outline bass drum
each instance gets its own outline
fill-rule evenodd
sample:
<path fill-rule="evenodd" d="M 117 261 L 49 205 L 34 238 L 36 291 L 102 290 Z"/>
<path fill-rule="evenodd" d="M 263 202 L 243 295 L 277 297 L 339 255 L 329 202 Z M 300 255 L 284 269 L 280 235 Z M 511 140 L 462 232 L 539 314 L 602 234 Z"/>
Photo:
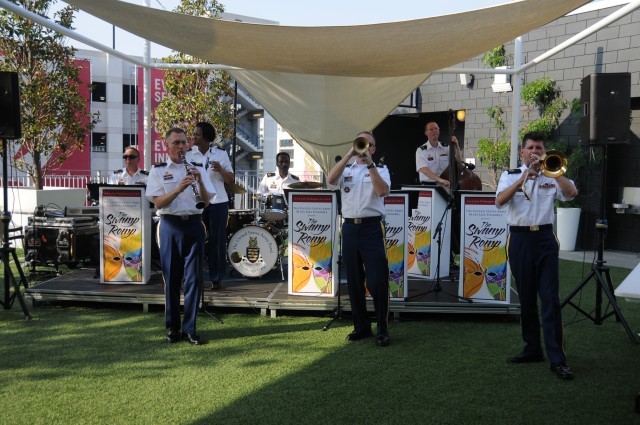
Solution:
<path fill-rule="evenodd" d="M 280 229 L 269 225 L 252 225 L 244 227 L 236 232 L 230 239 L 227 250 L 230 263 L 239 273 L 246 277 L 259 277 L 264 275 L 275 267 L 279 259 L 284 240 Z"/>

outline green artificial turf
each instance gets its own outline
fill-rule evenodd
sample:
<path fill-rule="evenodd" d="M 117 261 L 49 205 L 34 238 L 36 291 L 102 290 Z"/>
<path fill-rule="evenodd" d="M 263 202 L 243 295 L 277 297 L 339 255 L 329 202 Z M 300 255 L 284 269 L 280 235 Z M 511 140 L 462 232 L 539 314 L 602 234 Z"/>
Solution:
<path fill-rule="evenodd" d="M 157 307 L 144 314 L 139 306 L 104 304 L 59 303 L 32 307 L 32 321 L 26 321 L 17 302 L 11 310 L 0 310 L 0 423 L 5 424 L 249 424 L 623 424 L 640 423 L 640 416 L 634 412 L 634 399 L 640 391 L 640 345 L 631 343 L 622 325 L 611 316 L 598 327 L 568 306 L 563 309 L 569 363 L 577 377 L 571 382 L 562 381 L 549 371 L 547 363 L 512 365 L 505 360 L 522 349 L 517 316 L 454 314 L 405 314 L 390 324 L 391 347 L 376 347 L 373 338 L 351 343 L 343 338 L 352 329 L 349 316 L 337 321 L 325 332 L 321 330 L 329 318 L 302 312 L 270 319 L 248 311 L 215 311 L 225 322 L 221 325 L 206 315 L 199 316 L 198 331 L 209 344 L 195 347 L 183 342 L 171 345 L 164 343 L 163 310 Z M 561 261 L 562 295 L 569 293 L 590 269 L 580 263 Z M 640 331 L 640 304 L 618 301 L 633 331 Z M 588 311 L 592 309 L 595 283 L 589 283 L 576 299 Z M 617 286 L 630 270 L 612 268 L 612 279 Z"/>

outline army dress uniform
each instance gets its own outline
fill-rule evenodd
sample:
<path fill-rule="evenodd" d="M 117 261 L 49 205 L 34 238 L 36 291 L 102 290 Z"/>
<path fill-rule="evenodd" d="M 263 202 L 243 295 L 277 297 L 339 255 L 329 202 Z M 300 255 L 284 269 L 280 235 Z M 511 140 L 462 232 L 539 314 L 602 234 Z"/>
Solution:
<path fill-rule="evenodd" d="M 434 181 L 420 171 L 420 168 L 425 167 L 432 171 L 438 176 L 449 166 L 449 148 L 443 146 L 439 141 L 437 146 L 433 147 L 428 141 L 416 150 L 416 170 L 419 175 L 420 182 L 427 183 L 435 183 Z"/>
<path fill-rule="evenodd" d="M 209 275 L 209 281 L 216 282 L 222 280 L 226 272 L 226 256 L 227 226 L 229 210 L 229 199 L 224 184 L 224 179 L 221 173 L 214 170 L 213 162 L 218 162 L 224 170 L 233 173 L 232 165 L 226 151 L 214 145 L 210 145 L 209 150 L 203 155 L 196 146 L 187 152 L 186 157 L 187 161 L 203 164 L 208 176 L 214 187 L 216 194 L 210 201 L 210 205 L 204 209 L 202 219 L 207 227 L 209 240 L 207 256 Z"/>
<path fill-rule="evenodd" d="M 121 169 L 116 170 L 109 176 L 108 180 L 108 184 L 119 184 L 120 182 L 124 182 L 124 185 L 139 185 L 146 184 L 148 178 L 149 172 L 139 168 L 134 175 L 130 176 L 125 167 Z"/>
<path fill-rule="evenodd" d="M 521 306 L 522 337 L 525 344 L 523 354 L 532 358 L 542 358 L 542 350 L 537 297 L 540 296 L 542 326 L 544 337 L 544 344 L 549 361 L 553 364 L 565 364 L 566 356 L 563 347 L 563 333 L 559 293 L 559 244 L 553 231 L 554 211 L 554 200 L 571 200 L 562 193 L 555 179 L 541 175 L 536 179 L 526 181 L 527 194 L 533 191 L 530 202 L 519 187 L 511 200 L 498 208 L 507 208 L 507 222 L 509 226 L 509 236 L 507 242 L 507 253 L 512 275 L 515 279 Z M 504 190 L 515 184 L 528 167 L 524 165 L 519 168 L 502 172 L 496 192 L 496 198 Z"/>
<path fill-rule="evenodd" d="M 264 195 L 273 194 L 284 195 L 284 189 L 287 189 L 290 184 L 300 181 L 299 177 L 288 173 L 285 178 L 280 177 L 279 172 L 276 171 L 275 173 L 272 172 L 265 174 L 258 188 L 258 195 Z"/>
<path fill-rule="evenodd" d="M 180 329 L 180 291 L 183 278 L 185 291 L 184 300 L 184 319 L 182 325 L 182 334 L 196 335 L 196 319 L 201 288 L 203 280 L 203 262 L 205 233 L 201 218 L 202 210 L 197 209 L 194 194 L 192 188 L 186 188 L 168 205 L 157 210 L 160 220 L 157 231 L 157 236 L 161 261 L 161 267 L 165 285 L 165 324 L 167 328 Z M 146 196 L 151 203 L 155 197 L 170 193 L 186 175 L 187 171 L 184 164 L 171 162 L 156 164 L 151 170 L 147 181 Z M 211 194 L 215 193 L 212 183 L 206 177 L 206 171 L 199 163 L 190 165 L 197 168 L 201 175 L 204 185 Z"/>
<path fill-rule="evenodd" d="M 367 314 L 365 289 L 372 295 L 377 323 L 377 336 L 388 336 L 389 293 L 388 278 L 389 273 L 386 255 L 384 220 L 385 213 L 384 197 L 377 196 L 368 170 L 376 165 L 360 165 L 355 162 L 345 168 L 338 184 L 341 190 L 341 198 L 343 223 L 342 228 L 342 256 L 346 269 L 355 332 L 366 334 L 371 332 L 371 322 Z M 383 180 L 391 187 L 389 171 L 384 165 L 376 168 Z"/>

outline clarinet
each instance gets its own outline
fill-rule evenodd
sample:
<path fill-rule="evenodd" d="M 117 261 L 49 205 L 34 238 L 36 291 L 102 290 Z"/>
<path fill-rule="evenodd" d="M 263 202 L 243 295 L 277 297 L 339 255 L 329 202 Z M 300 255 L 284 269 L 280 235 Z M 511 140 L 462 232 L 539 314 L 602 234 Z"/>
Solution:
<path fill-rule="evenodd" d="M 197 185 L 195 179 L 194 180 L 191 185 L 195 199 L 196 203 L 196 209 L 203 209 L 206 204 L 201 198 L 199 194 Z M 182 161 L 188 174 L 192 174 L 189 168 L 189 165 L 186 159 L 184 151 L 180 150 L 179 153 Z"/>

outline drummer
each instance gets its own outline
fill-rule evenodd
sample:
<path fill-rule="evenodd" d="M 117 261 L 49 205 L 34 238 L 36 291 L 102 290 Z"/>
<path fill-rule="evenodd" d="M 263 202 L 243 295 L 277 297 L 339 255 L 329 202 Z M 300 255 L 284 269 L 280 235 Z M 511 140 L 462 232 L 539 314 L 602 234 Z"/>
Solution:
<path fill-rule="evenodd" d="M 277 172 L 272 172 L 265 174 L 258 188 L 257 192 L 259 196 L 276 195 L 280 195 L 284 196 L 284 189 L 288 188 L 290 184 L 300 181 L 298 177 L 289 173 L 290 161 L 290 155 L 286 152 L 279 152 L 276 156 L 276 160 Z"/>

